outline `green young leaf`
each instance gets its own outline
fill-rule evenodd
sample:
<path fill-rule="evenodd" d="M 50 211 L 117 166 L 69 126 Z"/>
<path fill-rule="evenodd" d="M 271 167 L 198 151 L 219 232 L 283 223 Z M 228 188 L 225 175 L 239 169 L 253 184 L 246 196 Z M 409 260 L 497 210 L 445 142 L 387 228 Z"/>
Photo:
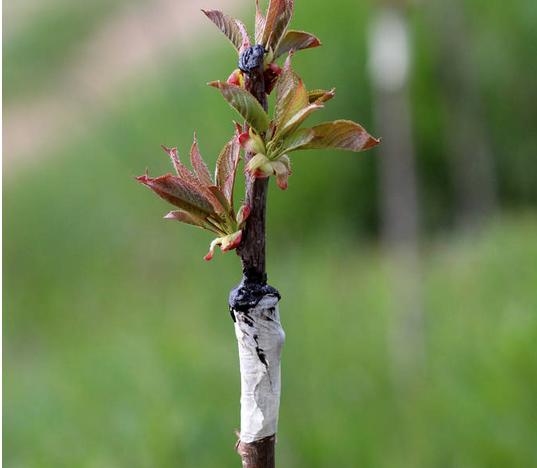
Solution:
<path fill-rule="evenodd" d="M 288 188 L 288 179 L 291 174 L 290 163 L 289 158 L 284 154 L 280 159 L 271 163 L 274 173 L 276 176 L 276 182 L 280 189 L 285 190 Z"/>
<path fill-rule="evenodd" d="M 284 35 L 279 44 L 274 56 L 274 61 L 281 56 L 287 54 L 291 51 L 295 51 L 318 47 L 322 44 L 317 37 L 309 33 L 301 31 L 289 30 Z"/>
<path fill-rule="evenodd" d="M 196 175 L 199 180 L 203 185 L 208 186 L 213 185 L 213 182 L 210 173 L 206 164 L 201 156 L 198 145 L 197 141 L 196 134 L 194 134 L 194 138 L 191 149 L 190 154 L 190 158 L 192 167 Z"/>
<path fill-rule="evenodd" d="M 263 38 L 261 43 L 267 50 L 271 49 L 276 50 L 289 24 L 293 14 L 294 4 L 294 0 L 270 0 L 263 32 Z"/>
<path fill-rule="evenodd" d="M 210 261 L 214 257 L 214 252 L 217 246 L 220 246 L 222 252 L 224 252 L 235 249 L 240 245 L 242 238 L 242 229 L 233 233 L 217 238 L 212 241 L 210 245 L 210 249 L 208 253 L 204 258 L 206 261 Z"/>
<path fill-rule="evenodd" d="M 192 214 L 197 217 L 204 219 L 209 215 L 214 214 L 214 210 L 210 202 L 194 187 L 184 180 L 171 174 L 167 174 L 163 176 L 155 178 L 151 178 L 146 175 L 138 177 L 137 180 L 152 190 L 160 197 L 177 207 Z"/>
<path fill-rule="evenodd" d="M 163 219 L 175 220 L 180 222 L 198 227 L 205 229 L 212 230 L 208 228 L 206 223 L 203 219 L 196 217 L 189 213 L 185 211 L 170 211 Z"/>
<path fill-rule="evenodd" d="M 310 103 L 319 102 L 326 102 L 333 98 L 335 95 L 335 88 L 333 88 L 333 89 L 329 91 L 321 89 L 317 89 L 308 91 L 308 98 Z"/>
<path fill-rule="evenodd" d="M 231 207 L 233 207 L 233 192 L 236 173 L 240 157 L 240 145 L 237 136 L 234 136 L 233 139 L 228 142 L 221 152 L 216 163 L 215 180 L 218 188 L 223 194 Z"/>
<path fill-rule="evenodd" d="M 266 154 L 266 149 L 263 138 L 256 134 L 252 128 L 250 128 L 247 134 L 247 138 L 244 139 L 242 146 L 246 152 L 255 153 L 253 154 L 261 153 Z"/>
<path fill-rule="evenodd" d="M 284 139 L 276 158 L 282 154 L 291 152 L 299 149 L 306 145 L 312 141 L 315 135 L 313 130 L 309 128 L 303 128 L 305 129 L 300 129 L 292 133 Z"/>
<path fill-rule="evenodd" d="M 259 102 L 254 98 L 255 97 L 243 88 L 218 81 L 209 83 L 209 85 L 219 89 L 228 103 L 239 112 L 246 121 L 259 133 L 264 133 L 267 129 L 269 125 L 269 117 Z"/>
<path fill-rule="evenodd" d="M 260 176 L 267 177 L 273 174 L 273 170 L 271 164 L 270 166 L 271 161 L 263 154 L 256 154 L 250 159 L 246 165 L 246 172 L 252 175 L 256 176 Z"/>
<path fill-rule="evenodd" d="M 274 122 L 278 130 L 281 127 L 298 112 L 309 104 L 308 94 L 302 81 L 298 75 L 292 70 L 290 57 L 289 55 L 276 86 L 276 103 L 274 117 Z"/>
<path fill-rule="evenodd" d="M 265 26 L 266 20 L 264 15 L 259 5 L 259 0 L 256 0 L 256 7 L 255 30 L 255 39 L 256 45 L 262 43 Z"/>
<path fill-rule="evenodd" d="M 244 49 L 250 46 L 250 41 L 245 27 L 243 23 L 229 16 L 218 10 L 206 10 L 202 9 L 201 11 L 210 19 L 231 42 L 239 53 Z"/>
<path fill-rule="evenodd" d="M 317 110 L 321 109 L 325 106 L 319 103 L 316 103 L 308 105 L 300 110 L 289 119 L 277 132 L 274 138 L 281 138 L 296 129 L 306 120 L 309 115 Z"/>
<path fill-rule="evenodd" d="M 331 148 L 359 152 L 369 149 L 380 143 L 380 140 L 373 137 L 360 125 L 354 122 L 346 120 L 336 120 L 338 121 L 329 122 L 318 125 L 311 129 L 314 133 L 314 138 L 308 143 L 297 149 L 318 149 Z"/>

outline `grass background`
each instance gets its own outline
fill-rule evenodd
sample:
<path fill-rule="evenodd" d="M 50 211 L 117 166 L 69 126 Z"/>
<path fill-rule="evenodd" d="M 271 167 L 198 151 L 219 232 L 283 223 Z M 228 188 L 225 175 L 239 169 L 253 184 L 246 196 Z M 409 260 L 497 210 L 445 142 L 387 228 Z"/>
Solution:
<path fill-rule="evenodd" d="M 375 151 L 359 156 L 318 152 L 296 156 L 289 191 L 282 193 L 271 186 L 268 228 L 268 263 L 271 283 L 282 292 L 281 315 L 287 338 L 283 359 L 283 390 L 278 450 L 281 467 L 384 467 L 529 468 L 537 466 L 537 218 L 534 202 L 535 134 L 530 132 L 531 102 L 505 123 L 505 99 L 493 90 L 513 90 L 512 100 L 532 94 L 531 87 L 522 88 L 535 64 L 520 45 L 532 39 L 533 2 L 516 1 L 507 15 L 500 5 L 482 11 L 476 1 L 465 2 L 480 47 L 487 37 L 510 37 L 509 54 L 499 48 L 497 60 L 508 60 L 483 86 L 500 172 L 501 211 L 482 230 L 468 234 L 452 230 L 452 189 L 443 169 L 445 149 L 437 143 L 443 113 L 435 99 L 434 56 L 427 53 L 427 29 L 419 10 L 411 14 L 417 59 L 412 95 L 425 221 L 421 282 L 424 314 L 424 367 L 401 384 L 395 377 L 391 336 L 396 322 L 392 259 L 377 241 Z M 153 174 L 169 170 L 158 144 L 177 145 L 184 155 L 197 128 L 203 153 L 211 165 L 232 130 L 231 112 L 206 82 L 226 77 L 236 57 L 208 24 L 196 51 L 147 70 L 120 89 L 83 135 L 71 137 L 67 129 L 63 146 L 21 172 L 4 174 L 4 464 L 10 468 L 221 467 L 238 465 L 232 449 L 239 422 L 239 379 L 236 344 L 227 308 L 227 293 L 239 280 L 239 259 L 232 253 L 202 262 L 211 236 L 160 219 L 167 207 L 132 180 L 149 165 Z M 365 69 L 365 32 L 372 3 L 339 0 L 328 10 L 320 0 L 298 6 L 294 25 L 318 33 L 325 47 L 296 57 L 295 65 L 310 87 L 338 86 L 338 95 L 321 119 L 347 116 L 373 129 L 370 92 Z M 7 104 L 46 92 L 87 37 L 121 8 L 122 2 L 90 2 L 83 8 L 61 0 L 47 15 L 36 15 L 4 45 L 4 94 Z M 506 147 L 507 133 L 520 142 L 514 149 Z M 492 67 L 485 49 L 480 60 Z"/>

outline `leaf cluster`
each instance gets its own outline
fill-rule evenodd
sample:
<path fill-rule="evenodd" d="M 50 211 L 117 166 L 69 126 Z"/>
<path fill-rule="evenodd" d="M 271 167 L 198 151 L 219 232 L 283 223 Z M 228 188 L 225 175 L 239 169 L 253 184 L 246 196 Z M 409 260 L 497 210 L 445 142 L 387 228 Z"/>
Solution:
<path fill-rule="evenodd" d="M 294 0 L 270 0 L 265 14 L 256 0 L 255 34 L 252 41 L 244 24 L 218 10 L 201 10 L 229 40 L 238 53 L 240 67 L 233 71 L 227 81 L 215 81 L 208 83 L 219 90 L 224 98 L 245 121 L 244 126 L 236 124 L 236 133 L 223 149 L 217 160 L 214 181 L 202 158 L 195 137 L 190 154 L 192 172 L 180 162 L 176 148 L 165 148 L 175 168 L 176 175 L 169 174 L 151 179 L 147 174 L 137 179 L 178 209 L 169 213 L 166 217 L 214 232 L 218 236 L 211 244 L 207 260 L 212 258 L 215 247 L 219 245 L 222 251 L 232 250 L 239 246 L 250 207 L 243 205 L 235 215 L 233 194 L 241 147 L 247 155 L 245 169 L 246 177 L 259 178 L 275 176 L 279 187 L 286 190 L 291 172 L 290 153 L 301 150 L 331 148 L 359 152 L 373 147 L 381 141 L 374 138 L 359 124 L 348 120 L 337 120 L 310 127 L 303 127 L 304 122 L 313 113 L 323 108 L 326 102 L 335 97 L 335 90 L 307 90 L 301 78 L 292 68 L 291 58 L 296 51 L 317 47 L 322 43 L 311 33 L 288 29 L 294 10 Z M 262 69 L 266 93 L 276 92 L 274 111 L 269 115 L 258 101 L 245 87 L 252 62 L 256 68 L 258 59 Z M 282 56 L 288 56 L 282 69 L 275 61 Z"/>
<path fill-rule="evenodd" d="M 210 260 L 213 256 L 215 247 L 219 245 L 222 251 L 232 250 L 239 245 L 242 237 L 242 229 L 250 211 L 249 206 L 243 205 L 235 214 L 233 199 L 234 187 L 238 165 L 240 160 L 240 146 L 237 134 L 225 145 L 217 159 L 214 180 L 200 153 L 197 140 L 195 135 L 190 153 L 191 171 L 181 162 L 176 148 L 163 148 L 170 158 L 175 170 L 175 175 L 170 173 L 153 179 L 146 174 L 136 179 L 149 188 L 160 197 L 179 209 L 166 214 L 165 218 L 178 221 L 213 232 L 218 236 L 211 244 L 206 260 Z"/>

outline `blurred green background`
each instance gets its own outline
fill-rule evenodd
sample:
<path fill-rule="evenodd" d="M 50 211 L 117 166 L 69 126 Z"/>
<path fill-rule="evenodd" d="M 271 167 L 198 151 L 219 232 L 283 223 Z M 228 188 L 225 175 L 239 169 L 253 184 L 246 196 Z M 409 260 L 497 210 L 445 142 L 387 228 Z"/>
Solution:
<path fill-rule="evenodd" d="M 160 145 L 177 146 L 185 156 L 196 128 L 204 157 L 212 164 L 232 130 L 233 113 L 206 81 L 226 78 L 235 65 L 236 53 L 198 11 L 199 7 L 222 8 L 253 23 L 254 0 L 90 0 L 5 0 L 4 5 L 4 463 L 7 468 L 231 467 L 240 465 L 233 448 L 239 423 L 239 376 L 236 343 L 227 308 L 227 293 L 240 279 L 240 262 L 233 252 L 203 263 L 211 235 L 160 219 L 169 208 L 132 179 L 147 167 L 154 176 L 170 169 Z M 287 338 L 283 359 L 283 390 L 278 448 L 280 467 L 490 468 L 537 467 L 537 137 L 537 58 L 537 3 L 533 0 L 466 0 L 455 3 L 432 1 L 408 2 L 400 12 L 410 32 L 411 68 L 405 90 L 415 165 L 419 235 L 398 246 L 384 243 L 382 195 L 398 191 L 378 178 L 384 148 L 361 154 L 321 152 L 296 153 L 289 190 L 281 193 L 271 181 L 268 227 L 268 263 L 270 282 L 282 292 L 281 315 Z M 349 0 L 297 0 L 293 27 L 317 33 L 324 47 L 296 55 L 295 66 L 310 88 L 337 86 L 338 95 L 315 121 L 340 117 L 356 119 L 378 137 L 387 124 L 377 109 L 381 95 L 370 78 L 368 36 L 373 19 L 388 2 Z M 464 209 L 460 177 L 472 163 L 475 140 L 452 145 L 460 120 L 465 128 L 477 128 L 492 171 L 485 179 L 469 182 L 478 205 Z M 493 202 L 478 203 L 483 183 L 494 193 Z M 453 154 L 464 147 L 467 164 Z"/>

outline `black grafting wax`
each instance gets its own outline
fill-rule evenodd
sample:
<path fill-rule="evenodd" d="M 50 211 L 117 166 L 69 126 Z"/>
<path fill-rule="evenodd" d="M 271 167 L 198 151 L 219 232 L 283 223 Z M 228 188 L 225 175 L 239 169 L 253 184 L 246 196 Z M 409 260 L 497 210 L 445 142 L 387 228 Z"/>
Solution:
<path fill-rule="evenodd" d="M 264 47 L 258 44 L 244 50 L 240 55 L 238 65 L 241 71 L 248 74 L 260 69 L 263 63 L 265 51 Z"/>
<path fill-rule="evenodd" d="M 280 299 L 280 294 L 276 289 L 266 284 L 252 283 L 243 281 L 241 284 L 231 291 L 229 298 L 229 304 L 232 317 L 234 318 L 232 311 L 247 313 L 252 309 L 255 308 L 263 297 L 269 295 L 276 297 Z"/>

